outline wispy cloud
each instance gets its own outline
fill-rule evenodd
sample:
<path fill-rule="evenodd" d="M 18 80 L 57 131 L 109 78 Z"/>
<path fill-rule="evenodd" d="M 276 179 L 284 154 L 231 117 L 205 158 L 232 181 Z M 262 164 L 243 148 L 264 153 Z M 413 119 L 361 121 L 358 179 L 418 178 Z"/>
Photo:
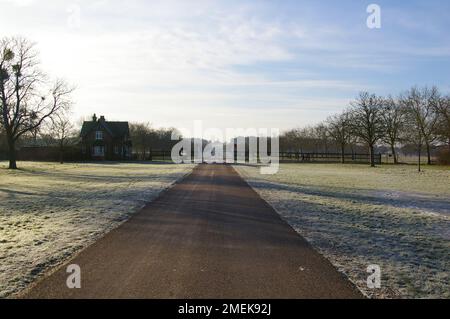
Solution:
<path fill-rule="evenodd" d="M 95 112 L 118 117 L 124 117 L 123 109 L 125 104 L 129 120 L 148 120 L 158 125 L 186 125 L 186 121 L 197 118 L 213 121 L 219 126 L 249 123 L 268 123 L 272 120 L 283 127 L 318 121 L 330 112 L 342 109 L 358 91 L 368 89 L 383 93 L 431 79 L 431 75 L 422 70 L 438 68 L 433 59 L 439 58 L 448 67 L 450 48 L 443 39 L 443 26 L 449 26 L 449 22 L 441 14 L 431 18 L 425 10 L 417 13 L 416 7 L 382 1 L 384 26 L 380 31 L 368 30 L 365 25 L 365 3 L 342 1 L 339 5 L 334 1 L 317 2 L 299 1 L 276 2 L 183 0 L 151 1 L 85 0 L 72 1 L 50 0 L 0 0 L 0 27 L 5 35 L 22 34 L 37 42 L 41 54 L 44 69 L 53 75 L 63 76 L 77 85 L 75 115 L 80 116 Z M 79 14 L 79 27 L 68 24 L 72 14 Z M 436 3 L 427 2 L 431 12 L 436 13 Z M 236 120 L 236 110 L 245 116 Z M 421 39 L 414 38 L 415 31 L 421 33 Z M 442 83 L 448 81 L 448 77 L 437 78 Z M 75 5 L 79 10 L 69 11 Z"/>

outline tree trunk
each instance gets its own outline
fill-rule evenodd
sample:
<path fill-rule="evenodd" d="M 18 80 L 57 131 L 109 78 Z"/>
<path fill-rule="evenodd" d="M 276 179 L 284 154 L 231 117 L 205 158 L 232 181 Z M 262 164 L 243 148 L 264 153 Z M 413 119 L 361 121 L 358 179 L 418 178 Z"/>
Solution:
<path fill-rule="evenodd" d="M 426 143 L 427 155 L 427 164 L 430 165 L 432 164 L 431 159 L 431 152 L 429 143 Z"/>
<path fill-rule="evenodd" d="M 369 145 L 370 162 L 371 167 L 375 167 L 374 149 L 374 146 L 373 145 Z"/>
<path fill-rule="evenodd" d="M 60 160 L 60 164 L 63 164 L 64 162 L 64 149 L 63 145 L 60 145 L 60 155 L 59 153 Z"/>
<path fill-rule="evenodd" d="M 341 163 L 344 164 L 345 164 L 345 144 L 341 144 Z"/>
<path fill-rule="evenodd" d="M 421 155 L 422 145 L 419 145 L 418 148 L 418 171 L 421 172 Z"/>
<path fill-rule="evenodd" d="M 9 152 L 8 157 L 9 155 L 9 169 L 17 169 L 16 156 L 15 141 L 12 139 L 8 139 Z"/>
<path fill-rule="evenodd" d="M 396 152 L 395 147 L 394 145 L 391 145 L 391 149 L 394 160 L 394 164 L 398 164 L 398 160 Z"/>

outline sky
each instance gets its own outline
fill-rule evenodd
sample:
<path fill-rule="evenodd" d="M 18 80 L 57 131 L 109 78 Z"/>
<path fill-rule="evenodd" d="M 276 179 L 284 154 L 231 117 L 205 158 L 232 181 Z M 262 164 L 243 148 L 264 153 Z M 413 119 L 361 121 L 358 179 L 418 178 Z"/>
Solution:
<path fill-rule="evenodd" d="M 129 1 L 107 0 L 0 0 L 0 37 L 20 35 L 36 42 L 43 68 L 51 77 L 62 77 L 76 87 L 72 112 L 73 119 L 88 118 L 94 113 L 104 115 L 107 119 L 150 123 L 155 127 L 192 128 L 194 120 L 202 120 L 204 127 L 227 128 L 277 128 L 281 130 L 315 124 L 346 108 L 361 90 L 365 90 L 379 94 L 397 94 L 415 85 L 436 85 L 445 93 L 450 93 L 450 1 L 392 0 L 388 1 L 332 0 L 228 1 L 200 0 Z M 381 10 L 381 28 L 367 28 L 367 7 L 374 2 Z"/>

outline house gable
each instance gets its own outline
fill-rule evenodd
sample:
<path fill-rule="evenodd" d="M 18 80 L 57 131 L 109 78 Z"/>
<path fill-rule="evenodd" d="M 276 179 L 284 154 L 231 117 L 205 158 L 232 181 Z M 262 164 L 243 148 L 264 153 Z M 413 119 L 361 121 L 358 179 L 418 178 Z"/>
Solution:
<path fill-rule="evenodd" d="M 88 157 L 110 159 L 118 159 L 129 158 L 131 155 L 131 144 L 129 132 L 129 126 L 128 122 L 106 121 L 103 116 L 98 119 L 94 116 L 92 121 L 86 121 L 84 122 L 80 133 L 82 144 L 83 153 Z M 103 132 L 101 140 L 98 138 L 97 133 L 99 131 Z M 105 154 L 100 157 L 99 154 Z M 98 152 L 101 147 L 102 151 Z"/>
<path fill-rule="evenodd" d="M 105 131 L 113 138 L 121 139 L 122 138 L 129 138 L 129 126 L 128 122 L 120 122 L 96 121 L 98 122 L 90 121 L 85 121 L 83 124 L 80 135 L 81 137 L 85 137 L 91 133 L 100 130 Z"/>

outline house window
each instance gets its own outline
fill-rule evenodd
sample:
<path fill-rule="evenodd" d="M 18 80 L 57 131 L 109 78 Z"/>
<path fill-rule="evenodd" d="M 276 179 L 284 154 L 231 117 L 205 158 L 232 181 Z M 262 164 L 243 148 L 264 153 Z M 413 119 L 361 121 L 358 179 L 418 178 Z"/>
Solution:
<path fill-rule="evenodd" d="M 97 156 L 104 156 L 104 146 L 94 146 L 93 152 L 94 154 L 92 155 Z"/>
<path fill-rule="evenodd" d="M 103 131 L 96 131 L 96 140 L 103 140 Z"/>
<path fill-rule="evenodd" d="M 117 146 L 114 146 L 114 152 L 117 156 L 119 153 L 119 146 L 115 145 Z"/>

